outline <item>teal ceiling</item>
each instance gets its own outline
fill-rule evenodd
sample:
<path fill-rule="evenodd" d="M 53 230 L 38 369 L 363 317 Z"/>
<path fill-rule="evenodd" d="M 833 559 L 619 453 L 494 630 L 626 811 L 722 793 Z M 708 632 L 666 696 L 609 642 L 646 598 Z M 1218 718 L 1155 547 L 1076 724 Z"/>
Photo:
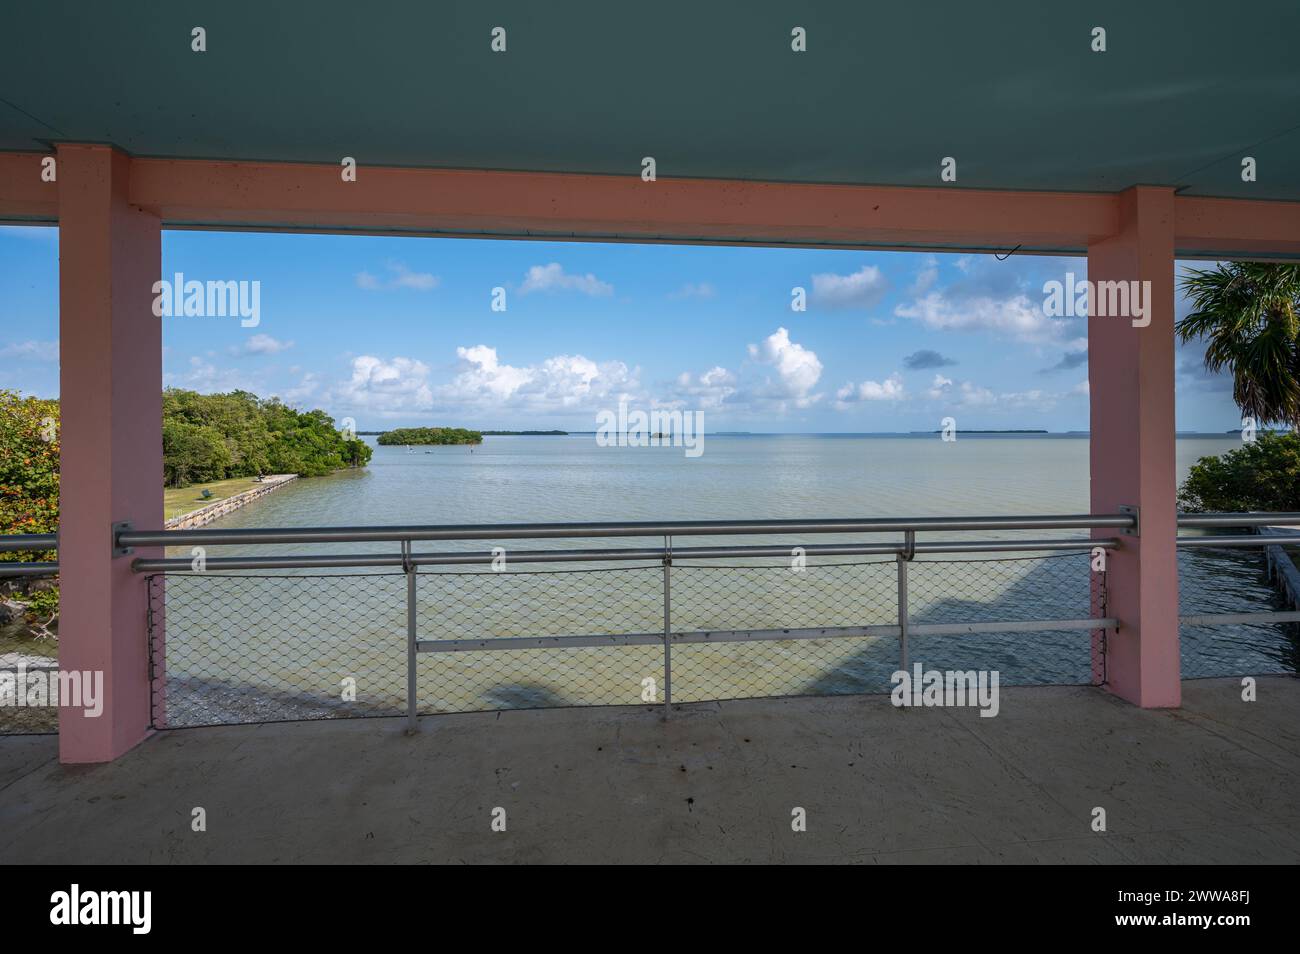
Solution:
<path fill-rule="evenodd" d="M 642 156 L 654 156 L 660 176 L 938 186 L 940 158 L 956 157 L 959 188 L 1114 191 L 1136 184 L 1174 185 L 1189 194 L 1300 201 L 1300 1 L 1282 0 L 1235 4 L 1186 0 L 938 2 L 679 2 L 529 0 L 246 2 L 148 0 L 126 3 L 0 3 L 0 150 L 41 150 L 58 141 L 110 142 L 140 156 L 327 162 L 354 155 L 362 165 L 465 167 L 638 175 Z M 1242 183 L 1239 163 L 1245 154 L 1257 158 L 1258 182 Z M 206 27 L 208 52 L 190 52 L 192 26 Z M 808 51 L 791 52 L 790 30 L 807 28 Z M 1094 26 L 1106 28 L 1108 52 L 1089 50 Z M 507 52 L 490 51 L 490 30 L 507 29 Z"/>

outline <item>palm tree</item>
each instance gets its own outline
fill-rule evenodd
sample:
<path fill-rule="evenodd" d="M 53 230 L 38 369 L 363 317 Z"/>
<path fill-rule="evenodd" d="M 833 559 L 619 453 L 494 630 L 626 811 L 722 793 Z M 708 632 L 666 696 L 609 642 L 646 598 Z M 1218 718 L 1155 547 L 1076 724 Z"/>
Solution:
<path fill-rule="evenodd" d="M 1178 322 L 1175 329 L 1183 342 L 1208 337 L 1204 363 L 1210 371 L 1232 370 L 1235 400 L 1244 414 L 1254 417 L 1258 425 L 1285 424 L 1300 430 L 1300 264 L 1220 263 L 1212 271 L 1189 270 L 1181 281 L 1183 291 L 1192 299 L 1193 311 Z"/>

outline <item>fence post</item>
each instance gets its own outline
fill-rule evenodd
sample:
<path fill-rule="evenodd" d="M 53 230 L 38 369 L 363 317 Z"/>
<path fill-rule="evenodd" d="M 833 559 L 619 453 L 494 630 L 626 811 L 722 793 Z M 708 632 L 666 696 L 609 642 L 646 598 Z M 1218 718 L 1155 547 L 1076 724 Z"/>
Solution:
<path fill-rule="evenodd" d="M 417 650 L 416 646 L 417 635 L 416 569 L 410 560 L 410 542 L 403 540 L 402 545 L 403 564 L 406 576 L 407 606 L 407 735 L 418 732 Z"/>
<path fill-rule="evenodd" d="M 669 718 L 671 701 L 671 536 L 665 536 L 663 563 L 664 625 L 664 706 L 663 715 L 665 720 Z"/>
<path fill-rule="evenodd" d="M 898 591 L 898 620 L 900 635 L 900 649 L 901 671 L 908 672 L 908 643 L 909 612 L 908 595 L 908 569 L 915 550 L 915 532 L 910 530 L 905 533 L 904 550 L 896 556 Z"/>

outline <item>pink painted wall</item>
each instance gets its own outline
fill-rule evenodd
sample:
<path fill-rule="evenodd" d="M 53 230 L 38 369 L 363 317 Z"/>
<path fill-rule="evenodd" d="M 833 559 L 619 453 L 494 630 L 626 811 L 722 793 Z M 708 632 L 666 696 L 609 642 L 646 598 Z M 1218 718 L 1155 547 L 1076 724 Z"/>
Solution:
<path fill-rule="evenodd" d="M 87 718 L 81 709 L 60 709 L 60 757 L 63 762 L 110 761 L 143 739 L 149 731 L 149 696 L 146 627 L 146 580 L 130 572 L 130 556 L 110 559 L 112 523 L 129 520 L 138 528 L 158 528 L 163 522 L 161 431 L 161 322 L 152 313 L 153 285 L 161 273 L 161 220 L 128 204 L 130 159 L 108 147 L 69 145 L 58 149 L 60 286 L 61 508 L 59 557 L 61 582 L 59 662 L 61 669 L 104 672 L 105 705 L 99 718 Z"/>

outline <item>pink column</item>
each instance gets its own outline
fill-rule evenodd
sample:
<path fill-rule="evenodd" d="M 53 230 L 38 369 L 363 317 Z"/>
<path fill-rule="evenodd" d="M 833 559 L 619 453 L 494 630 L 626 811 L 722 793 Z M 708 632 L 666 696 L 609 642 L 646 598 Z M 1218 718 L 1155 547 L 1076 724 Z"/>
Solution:
<path fill-rule="evenodd" d="M 152 314 L 152 287 L 161 274 L 161 219 L 128 204 L 130 158 L 108 146 L 60 145 L 58 151 L 60 282 L 61 499 L 59 560 L 61 583 L 59 665 L 65 671 L 102 671 L 104 691 L 103 714 L 91 719 L 80 707 L 60 709 L 60 760 L 68 764 L 111 760 L 140 742 L 150 731 L 145 579 L 130 572 L 131 556 L 112 557 L 111 525 L 125 520 L 144 530 L 163 526 L 161 438 L 161 322 Z"/>
<path fill-rule="evenodd" d="M 1091 504 L 1093 513 L 1114 513 L 1123 505 L 1136 506 L 1140 513 L 1140 535 L 1124 537 L 1124 547 L 1108 558 L 1109 615 L 1120 619 L 1119 631 L 1110 634 L 1106 660 L 1107 687 L 1118 696 L 1144 707 L 1177 707 L 1180 702 L 1180 675 L 1176 546 L 1176 500 L 1174 381 L 1174 197 L 1172 189 L 1139 186 L 1121 194 L 1119 232 L 1088 247 L 1088 276 L 1093 289 L 1088 328 L 1089 347 Z M 1141 284 L 1149 281 L 1148 326 L 1135 328 L 1131 317 L 1098 315 L 1099 283 L 1112 281 Z M 1110 536 L 1114 531 L 1097 531 L 1095 536 Z"/>

